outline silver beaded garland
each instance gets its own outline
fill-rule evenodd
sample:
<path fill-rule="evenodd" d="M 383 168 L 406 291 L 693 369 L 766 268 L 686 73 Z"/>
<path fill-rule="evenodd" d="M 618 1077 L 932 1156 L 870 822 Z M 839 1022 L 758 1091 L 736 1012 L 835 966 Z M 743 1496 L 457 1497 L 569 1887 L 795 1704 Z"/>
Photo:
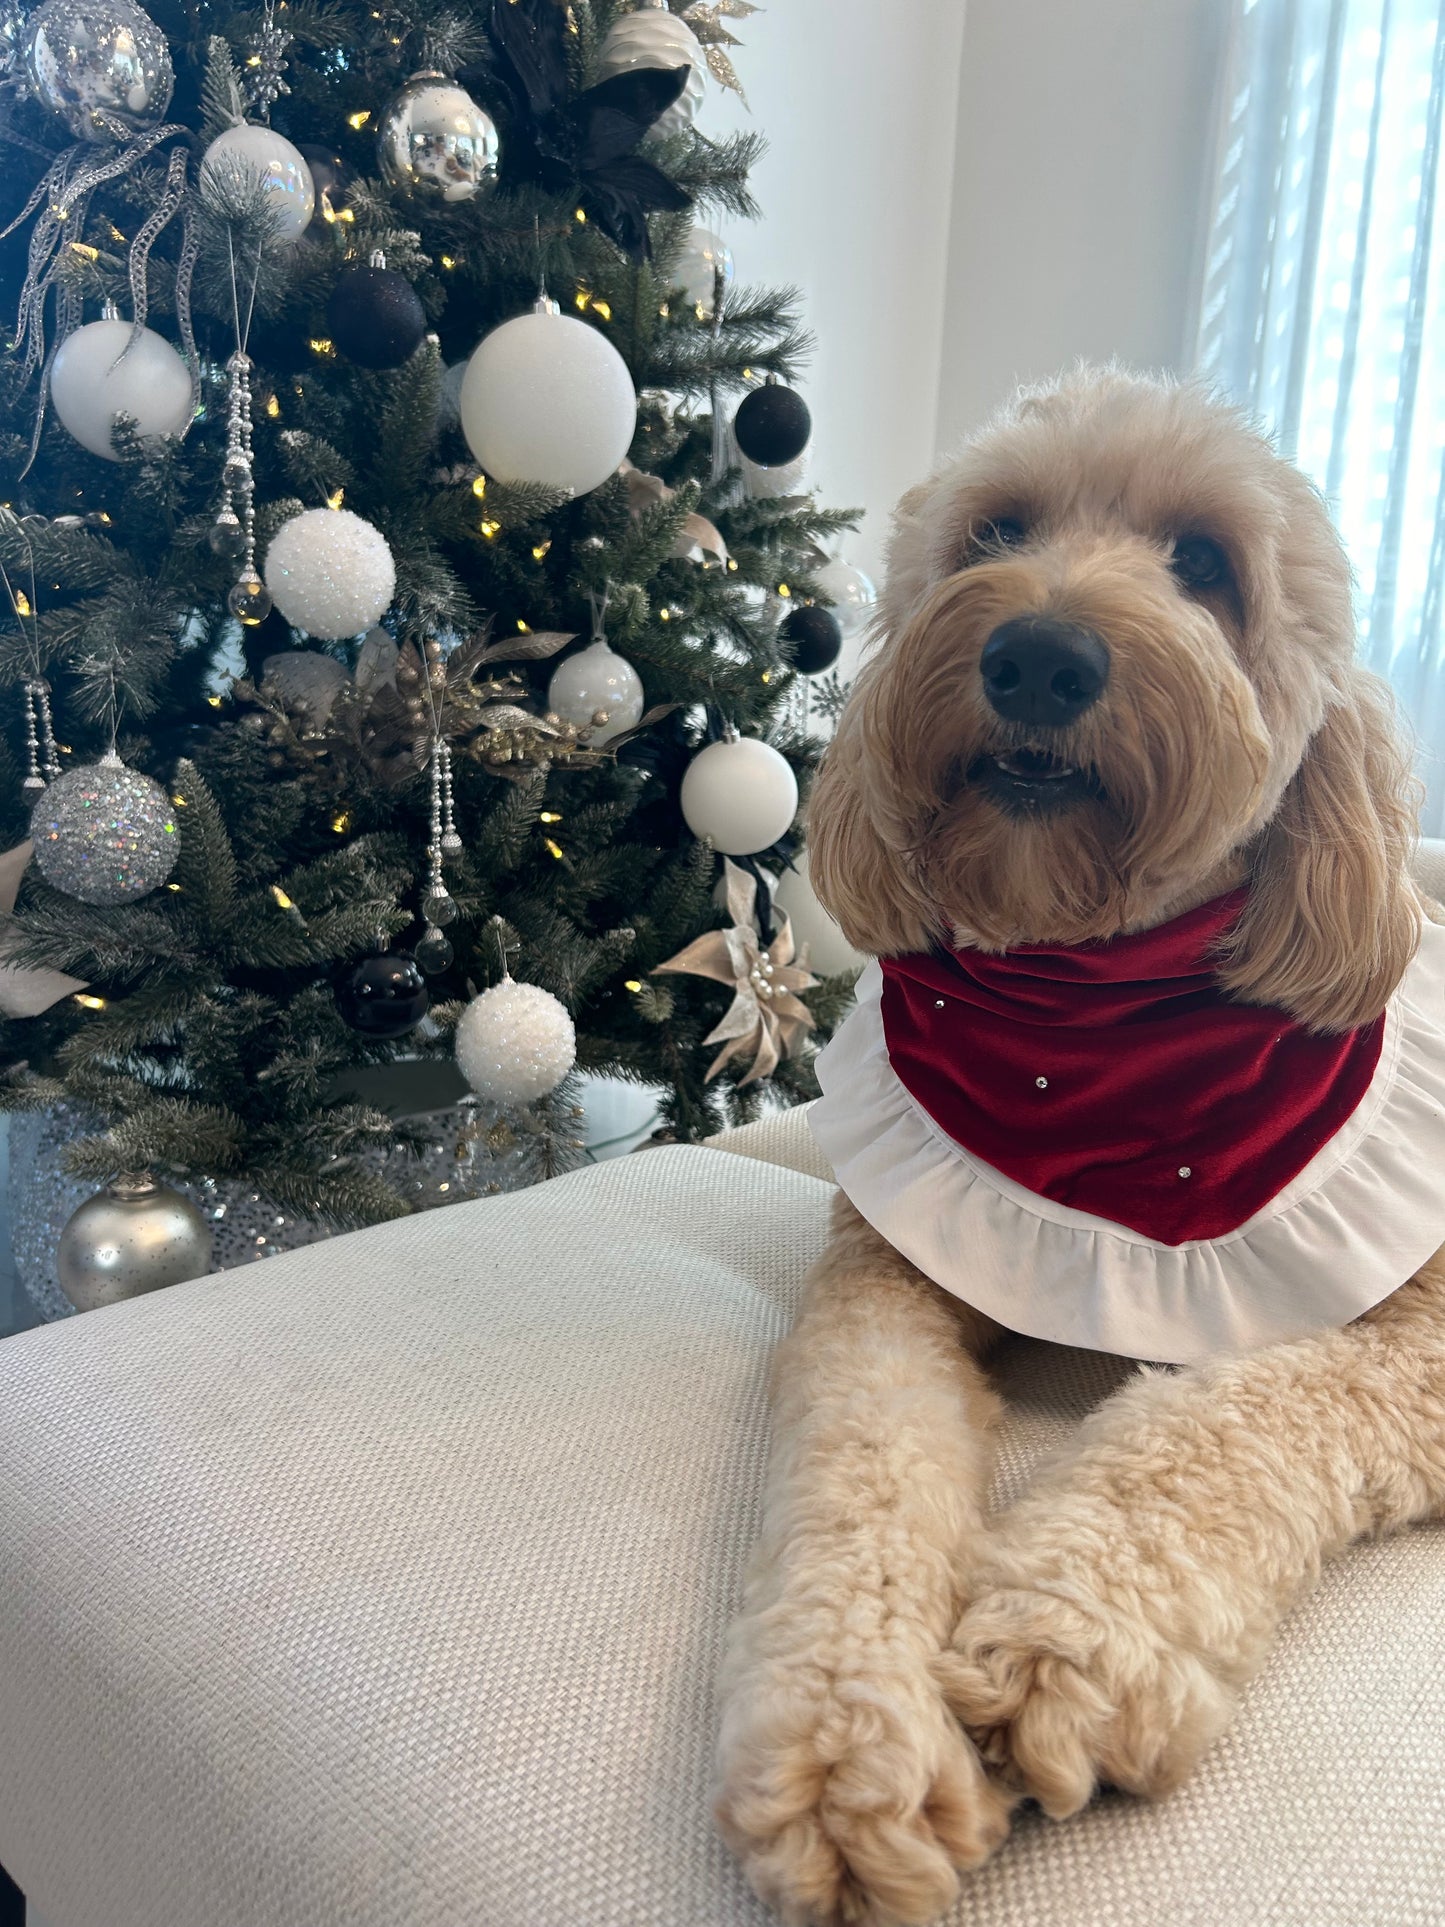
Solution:
<path fill-rule="evenodd" d="M 141 773 L 127 768 L 112 749 L 95 765 L 67 771 L 50 783 L 35 805 L 30 826 L 37 863 L 47 883 L 92 906 L 130 902 L 154 890 L 168 878 L 179 854 L 179 838 L 169 799 L 161 786 Z"/>
<path fill-rule="evenodd" d="M 451 759 L 450 746 L 439 733 L 433 740 L 430 765 L 431 799 L 427 854 L 429 869 L 428 888 L 422 904 L 422 917 L 433 926 L 450 923 L 457 913 L 457 907 L 446 888 L 443 872 L 443 856 L 459 854 L 463 845 L 454 825 Z"/>
<path fill-rule="evenodd" d="M 27 735 L 27 773 L 22 786 L 24 792 L 33 799 L 61 774 L 49 700 L 50 686 L 42 677 L 27 679 L 24 685 Z"/>
<path fill-rule="evenodd" d="M 246 626 L 256 626 L 271 613 L 272 599 L 255 566 L 255 534 L 251 360 L 239 345 L 227 362 L 228 393 L 227 452 L 222 474 L 223 501 L 208 540 L 213 552 L 229 561 L 242 561 L 241 571 L 227 598 L 228 609 Z"/>

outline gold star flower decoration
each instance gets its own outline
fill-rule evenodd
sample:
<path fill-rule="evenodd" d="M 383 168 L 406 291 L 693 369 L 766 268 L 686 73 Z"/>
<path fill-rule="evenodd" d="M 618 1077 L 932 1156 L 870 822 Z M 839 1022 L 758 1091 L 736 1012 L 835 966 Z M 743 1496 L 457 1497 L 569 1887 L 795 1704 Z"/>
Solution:
<path fill-rule="evenodd" d="M 777 933 L 771 944 L 764 946 L 756 922 L 756 879 L 725 859 L 726 903 L 732 927 L 704 934 L 652 973 L 698 974 L 732 986 L 733 1004 L 704 1042 L 724 1045 L 705 1075 L 708 1082 L 735 1058 L 752 1057 L 751 1067 L 739 1083 L 744 1085 L 771 1074 L 783 1058 L 796 1055 L 815 1020 L 796 993 L 814 987 L 818 980 L 797 960 L 788 916 L 779 912 Z"/>

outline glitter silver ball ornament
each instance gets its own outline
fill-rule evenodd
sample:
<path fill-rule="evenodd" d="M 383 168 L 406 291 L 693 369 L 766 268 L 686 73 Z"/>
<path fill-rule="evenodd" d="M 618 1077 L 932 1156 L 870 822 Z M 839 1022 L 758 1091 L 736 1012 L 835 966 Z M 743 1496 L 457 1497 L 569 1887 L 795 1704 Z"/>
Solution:
<path fill-rule="evenodd" d="M 395 564 L 385 538 L 372 524 L 347 510 L 317 509 L 304 511 L 283 524 L 272 539 L 265 561 L 265 582 L 277 609 L 292 625 L 321 640 L 339 640 L 354 637 L 374 626 L 389 604 L 395 588 Z"/>
<path fill-rule="evenodd" d="M 500 147 L 495 123 L 462 88 L 437 71 L 427 70 L 412 75 L 384 109 L 377 130 L 378 167 L 387 186 L 404 193 L 454 203 L 470 201 L 496 174 Z"/>
<path fill-rule="evenodd" d="M 576 1038 L 572 1019 L 560 1001 L 540 987 L 506 978 L 471 1001 L 458 1022 L 455 1046 L 457 1066 L 474 1090 L 497 1105 L 509 1106 L 533 1102 L 553 1091 L 576 1063 Z"/>
<path fill-rule="evenodd" d="M 48 884 L 92 906 L 127 903 L 154 890 L 168 878 L 179 854 L 179 839 L 170 801 L 162 787 L 141 773 L 128 768 L 110 751 L 99 764 L 67 771 L 50 783 L 33 810 L 30 828 L 37 863 Z"/>
<path fill-rule="evenodd" d="M 197 1206 L 148 1174 L 120 1176 L 78 1208 L 63 1227 L 57 1249 L 57 1275 L 63 1294 L 78 1311 L 88 1311 L 208 1273 L 213 1245 L 210 1226 Z"/>
<path fill-rule="evenodd" d="M 84 141 L 118 140 L 160 122 L 171 99 L 175 76 L 167 43 L 159 28 L 133 0 L 47 0 L 31 17 L 25 43 L 25 64 L 34 96 L 63 119 L 76 139 Z"/>

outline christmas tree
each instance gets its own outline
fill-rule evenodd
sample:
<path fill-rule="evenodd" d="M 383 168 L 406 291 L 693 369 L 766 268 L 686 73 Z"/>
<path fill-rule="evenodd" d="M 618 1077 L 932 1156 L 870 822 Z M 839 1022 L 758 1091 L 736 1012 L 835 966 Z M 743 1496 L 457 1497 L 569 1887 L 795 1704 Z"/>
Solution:
<path fill-rule="evenodd" d="M 281 0 L 258 11 L 198 0 L 47 0 L 26 19 L 5 12 L 5 355 L 0 367 L 1 841 L 16 907 L 0 930 L 0 1102 L 11 1109 L 70 1100 L 88 1122 L 69 1164 L 96 1180 L 120 1170 L 245 1179 L 289 1209 L 347 1226 L 409 1210 L 407 1191 L 373 1157 L 419 1132 L 357 1094 L 357 1072 L 402 1056 L 451 1055 L 551 1172 L 576 1144 L 575 1064 L 659 1087 L 666 1131 L 689 1140 L 749 1115 L 769 1088 L 794 1101 L 813 1090 L 808 1054 L 844 1007 L 851 981 L 799 968 L 768 887 L 802 846 L 795 802 L 818 752 L 798 691 L 838 648 L 825 592 L 826 543 L 851 523 L 790 483 L 809 417 L 792 387 L 808 347 L 791 292 L 738 289 L 706 219 L 748 216 L 757 136 L 710 140 L 692 118 L 705 84 L 726 84 L 747 0 L 619 5 L 616 0 Z"/>

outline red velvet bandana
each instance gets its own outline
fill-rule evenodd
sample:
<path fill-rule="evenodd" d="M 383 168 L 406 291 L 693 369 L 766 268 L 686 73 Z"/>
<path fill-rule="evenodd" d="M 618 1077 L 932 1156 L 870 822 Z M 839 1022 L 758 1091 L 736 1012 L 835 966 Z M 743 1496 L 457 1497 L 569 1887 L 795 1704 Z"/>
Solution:
<path fill-rule="evenodd" d="M 1296 1176 L 1352 1114 L 1370 1084 L 1382 1047 L 1384 1019 L 1342 1036 L 1309 1034 L 1278 1010 L 1229 1003 L 1215 982 L 1209 958 L 1245 903 L 1242 890 L 1216 899 L 1154 930 L 1078 947 L 1024 946 L 1000 956 L 944 949 L 884 961 L 883 1022 L 891 1066 L 907 1090 L 954 1141 L 1030 1191 L 1172 1245 L 1222 1236 L 1250 1218 Z"/>

